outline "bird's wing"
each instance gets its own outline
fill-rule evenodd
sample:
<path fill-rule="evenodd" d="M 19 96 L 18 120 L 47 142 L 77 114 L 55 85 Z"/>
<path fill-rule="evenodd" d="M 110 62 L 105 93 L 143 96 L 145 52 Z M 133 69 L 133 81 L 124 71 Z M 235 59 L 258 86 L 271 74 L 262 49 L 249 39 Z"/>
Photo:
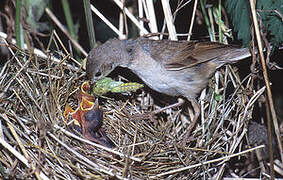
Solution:
<path fill-rule="evenodd" d="M 222 60 L 221 56 L 225 55 L 230 52 L 233 48 L 231 46 L 218 43 L 204 42 L 199 42 L 197 43 L 187 43 L 184 48 L 177 52 L 165 65 L 165 67 L 169 70 L 179 70 L 187 68 L 203 63 L 214 60 L 217 64 L 217 59 Z"/>
<path fill-rule="evenodd" d="M 171 70 L 179 70 L 191 67 L 211 60 L 215 60 L 220 57 L 228 53 L 235 48 L 229 45 L 225 45 L 220 43 L 208 42 L 199 42 L 177 41 L 172 41 L 164 40 L 156 41 L 144 39 L 143 45 L 143 49 L 149 53 L 152 58 L 158 61 L 163 64 L 166 69 Z"/>

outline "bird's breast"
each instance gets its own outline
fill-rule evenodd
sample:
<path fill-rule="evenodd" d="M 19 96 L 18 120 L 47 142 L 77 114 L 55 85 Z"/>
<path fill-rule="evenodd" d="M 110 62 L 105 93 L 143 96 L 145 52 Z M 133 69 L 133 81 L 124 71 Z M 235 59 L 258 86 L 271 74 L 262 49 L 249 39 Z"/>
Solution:
<path fill-rule="evenodd" d="M 152 58 L 149 54 L 144 51 L 137 49 L 131 63 L 128 67 L 130 69 L 143 80 L 145 84 L 146 84 L 151 88 L 159 92 L 172 96 L 184 96 L 188 98 L 196 98 L 200 91 L 205 88 L 210 77 L 216 69 L 214 64 L 207 63 L 203 63 L 192 67 L 176 71 L 168 70 L 163 63 L 162 60 L 157 60 Z"/>
<path fill-rule="evenodd" d="M 192 72 L 187 70 L 177 71 L 170 71 L 166 70 L 163 66 L 156 62 L 154 63 L 150 62 L 152 63 L 145 66 L 137 65 L 133 65 L 129 67 L 133 72 L 141 78 L 144 82 L 146 84 L 151 88 L 161 93 L 163 93 L 172 96 L 183 96 L 191 98 L 195 98 L 199 92 L 199 91 L 205 87 L 207 82 L 206 81 L 205 83 L 203 78 L 198 79 L 200 78 L 195 79 L 193 74 L 190 73 Z"/>

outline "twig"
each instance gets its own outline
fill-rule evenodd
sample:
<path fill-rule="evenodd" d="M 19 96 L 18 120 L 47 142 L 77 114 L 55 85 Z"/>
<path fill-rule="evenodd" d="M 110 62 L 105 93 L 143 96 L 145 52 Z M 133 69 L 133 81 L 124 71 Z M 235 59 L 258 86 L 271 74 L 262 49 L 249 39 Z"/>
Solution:
<path fill-rule="evenodd" d="M 142 31 L 144 32 L 142 33 L 148 34 L 148 32 L 144 27 L 140 25 L 137 19 L 131 14 L 127 8 L 124 8 L 125 13 L 134 24 Z M 121 1 L 117 0 L 112 0 L 121 8 L 119 9 L 123 10 L 123 5 Z"/>
<path fill-rule="evenodd" d="M 158 174 L 154 176 L 149 177 L 152 178 L 156 178 L 161 177 L 167 175 L 178 173 L 183 171 L 188 170 L 192 168 L 194 168 L 211 163 L 217 162 L 222 160 L 226 161 L 233 157 L 239 156 L 249 152 L 253 151 L 257 149 L 263 148 L 265 147 L 264 145 L 260 145 L 260 146 L 255 147 L 238 153 L 219 158 L 211 160 L 205 162 L 192 165 L 177 169 L 173 170 Z"/>
<path fill-rule="evenodd" d="M 8 149 L 8 151 L 9 151 L 16 157 L 24 164 L 25 164 L 26 167 L 30 168 L 32 167 L 32 169 L 35 170 L 35 167 L 33 165 L 31 166 L 31 165 L 27 158 L 21 154 L 9 144 L 3 139 L 5 138 L 0 138 L 0 144 L 4 147 Z M 44 180 L 49 180 L 49 178 L 41 171 L 40 170 L 39 176 Z M 5 114 L 1 114 L 1 117 L 7 120 L 7 116 Z M 10 123 L 8 120 L 7 123 Z M 24 154 L 27 155 L 27 153 Z M 17 142 L 19 142 L 18 140 Z"/>
<path fill-rule="evenodd" d="M 144 12 L 143 14 L 143 8 L 144 10 L 142 3 L 143 5 L 143 0 L 138 0 L 138 7 L 139 19 L 142 19 L 143 17 Z M 139 24 L 140 22 L 140 26 L 144 27 L 144 21 L 142 20 L 140 20 Z M 143 36 L 144 35 L 143 31 L 140 30 L 139 33 L 140 36 Z"/>
<path fill-rule="evenodd" d="M 111 172 L 110 169 L 104 169 L 107 167 L 104 167 L 104 168 L 95 163 L 91 161 L 87 158 L 83 156 L 76 151 L 71 148 L 61 141 L 53 134 L 49 132 L 47 132 L 51 138 L 52 137 L 55 140 L 61 145 L 67 149 L 69 151 L 75 155 L 75 156 L 84 161 L 93 167 L 95 167 L 95 169 L 99 171 L 114 177 L 117 177 L 119 179 L 124 179 L 126 180 L 126 178 L 124 178 L 116 173 Z"/>
<path fill-rule="evenodd" d="M 168 0 L 161 0 L 162 5 L 165 18 L 169 34 L 170 39 L 173 40 L 178 40 L 176 34 L 176 30 L 174 25 L 173 20 L 172 14 L 169 2 Z"/>
<path fill-rule="evenodd" d="M 129 156 L 113 150 L 113 149 L 97 144 L 85 139 L 83 139 L 69 132 L 61 127 L 57 125 L 54 125 L 55 128 L 60 130 L 65 133 L 65 134 L 81 141 L 96 147 L 112 153 L 118 155 L 122 157 L 131 159 L 138 162 L 141 162 L 141 159 L 133 157 L 134 156 Z"/>
<path fill-rule="evenodd" d="M 70 40 L 77 49 L 85 56 L 87 56 L 87 54 L 85 50 L 81 47 L 79 43 L 72 38 L 70 34 L 66 29 L 60 22 L 57 18 L 51 11 L 49 8 L 45 8 L 45 11 L 53 21 L 59 28 Z"/>
<path fill-rule="evenodd" d="M 153 33 L 157 33 L 158 31 L 156 19 L 154 8 L 153 1 L 151 0 L 146 0 L 147 7 L 148 9 L 148 13 L 149 17 L 147 18 L 151 21 L 149 21 L 149 26 L 152 34 Z M 160 39 L 156 36 L 155 36 L 151 39 L 157 39 L 155 40 Z"/>
<path fill-rule="evenodd" d="M 271 114 L 275 129 L 275 131 L 277 138 L 279 148 L 281 157 L 281 161 L 283 161 L 283 149 L 282 142 L 279 131 L 278 122 L 276 115 L 276 114 L 272 97 L 272 94 L 270 86 L 270 82 L 268 76 L 265 60 L 263 52 L 262 41 L 260 35 L 259 26 L 256 14 L 255 4 L 255 0 L 250 0 L 250 4 L 253 21 L 253 22 L 255 29 L 256 38 L 258 43 L 259 54 L 260 56 L 264 79 L 267 90 L 267 96 L 269 103 L 268 103 L 270 108 Z M 268 126 L 268 133 L 269 147 L 270 157 L 271 175 L 271 179 L 275 178 L 274 177 L 274 171 L 272 143 L 271 124 L 270 120 L 267 122 Z"/>
<path fill-rule="evenodd" d="M 49 59 L 55 62 L 55 63 L 59 63 L 63 65 L 65 65 L 69 68 L 73 70 L 74 70 L 78 71 L 80 68 L 74 66 L 66 63 L 62 63 L 61 60 L 53 56 L 45 54 L 44 52 L 39 49 L 35 48 L 33 48 L 33 52 L 30 53 L 32 53 L 39 57 L 47 60 L 48 59 Z M 2 32 L 0 32 L 0 39 L 1 37 L 4 41 L 6 46 L 7 46 L 11 53 L 11 54 L 15 55 L 14 54 L 11 48 L 8 44 L 6 40 L 5 39 L 7 38 L 7 34 L 6 34 Z M 12 39 L 12 44 L 15 44 L 16 43 L 15 39 Z M 24 44 L 24 47 L 26 51 L 27 49 L 28 48 L 26 44 Z"/>
<path fill-rule="evenodd" d="M 91 9 L 103 22 L 107 25 L 118 35 L 120 39 L 125 39 L 126 37 L 123 33 L 118 30 L 109 20 L 104 17 L 104 15 L 103 15 L 92 5 L 91 4 Z"/>
<path fill-rule="evenodd" d="M 193 26 L 195 18 L 196 10 L 198 2 L 198 0 L 195 0 L 194 5 L 192 16 L 190 24 L 188 36 L 187 40 L 190 41 L 192 33 Z"/>

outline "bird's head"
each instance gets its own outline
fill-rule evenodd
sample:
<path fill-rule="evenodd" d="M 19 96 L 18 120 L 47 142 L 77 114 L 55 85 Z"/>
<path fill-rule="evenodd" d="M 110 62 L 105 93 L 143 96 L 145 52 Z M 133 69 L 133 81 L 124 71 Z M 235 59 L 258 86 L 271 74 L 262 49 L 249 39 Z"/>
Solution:
<path fill-rule="evenodd" d="M 92 49 L 88 55 L 86 65 L 86 70 L 87 78 L 93 83 L 102 78 L 106 76 L 113 71 L 116 67 L 127 63 L 130 59 L 130 54 L 131 49 L 127 48 L 128 40 L 124 40 L 112 39 L 110 40 L 109 40 L 105 43 L 97 47 Z"/>

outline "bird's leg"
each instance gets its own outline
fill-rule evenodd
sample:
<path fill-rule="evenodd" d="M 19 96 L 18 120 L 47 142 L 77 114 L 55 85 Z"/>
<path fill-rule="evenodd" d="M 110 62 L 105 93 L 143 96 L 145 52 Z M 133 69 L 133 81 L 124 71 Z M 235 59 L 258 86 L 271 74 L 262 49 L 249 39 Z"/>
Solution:
<path fill-rule="evenodd" d="M 153 115 L 164 111 L 168 109 L 181 106 L 184 102 L 185 101 L 181 98 L 179 98 L 177 103 L 172 104 L 165 107 L 159 109 L 152 112 L 150 113 Z"/>
<path fill-rule="evenodd" d="M 193 108 L 194 114 L 194 116 L 193 120 L 189 126 L 188 131 L 186 133 L 184 138 L 183 139 L 183 145 L 185 145 L 188 139 L 196 125 L 198 120 L 198 118 L 200 114 L 200 108 L 198 102 L 194 99 L 189 99 L 188 97 L 189 102 L 190 101 Z"/>

